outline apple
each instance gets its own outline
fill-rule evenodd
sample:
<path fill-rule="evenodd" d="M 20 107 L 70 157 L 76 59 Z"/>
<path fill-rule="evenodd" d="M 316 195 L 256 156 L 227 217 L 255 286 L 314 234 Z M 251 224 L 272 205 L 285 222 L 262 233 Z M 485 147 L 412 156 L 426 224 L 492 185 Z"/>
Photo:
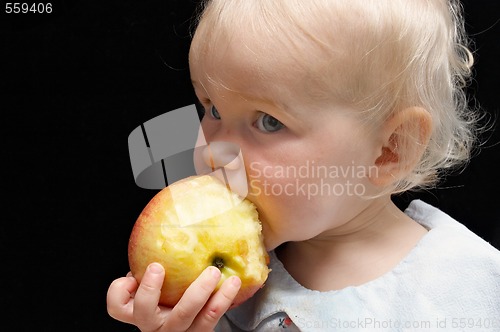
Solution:
<path fill-rule="evenodd" d="M 264 284 L 270 271 L 268 267 L 269 257 L 264 245 L 261 224 L 258 218 L 258 213 L 254 204 L 232 192 L 222 182 L 210 175 L 188 177 L 176 182 L 158 192 L 145 207 L 136 221 L 130 236 L 128 251 L 129 264 L 133 276 L 140 281 L 148 265 L 153 262 L 160 263 L 165 268 L 166 274 L 160 297 L 160 304 L 171 307 L 177 303 L 187 288 L 200 274 L 205 268 L 211 265 L 216 266 L 221 272 L 221 280 L 217 286 L 217 290 L 224 280 L 234 275 L 239 277 L 242 282 L 240 290 L 236 297 L 232 306 L 237 306 L 255 294 Z"/>

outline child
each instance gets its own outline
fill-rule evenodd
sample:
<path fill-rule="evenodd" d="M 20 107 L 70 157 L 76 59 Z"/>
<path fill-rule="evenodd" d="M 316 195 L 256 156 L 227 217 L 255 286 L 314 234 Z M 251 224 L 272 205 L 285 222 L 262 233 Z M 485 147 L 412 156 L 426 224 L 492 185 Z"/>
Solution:
<path fill-rule="evenodd" d="M 108 292 L 108 311 L 113 318 L 136 325 L 143 331 L 273 331 L 388 330 L 449 330 L 500 329 L 500 252 L 441 211 L 421 201 L 413 201 L 403 214 L 391 201 L 391 194 L 436 184 L 438 173 L 467 160 L 474 138 L 474 115 L 469 110 L 462 90 L 470 72 L 472 57 L 468 50 L 458 0 L 212 0 L 207 2 L 199 20 L 190 51 L 190 69 L 195 91 L 205 110 L 202 126 L 207 142 L 230 142 L 240 146 L 248 179 L 249 198 L 258 208 L 272 271 L 264 287 L 252 298 L 236 308 L 228 310 L 240 286 L 239 278 L 230 278 L 212 295 L 221 273 L 212 267 L 203 272 L 174 308 L 158 307 L 158 296 L 165 271 L 157 264 L 152 264 L 140 285 L 130 276 L 114 280 Z"/>

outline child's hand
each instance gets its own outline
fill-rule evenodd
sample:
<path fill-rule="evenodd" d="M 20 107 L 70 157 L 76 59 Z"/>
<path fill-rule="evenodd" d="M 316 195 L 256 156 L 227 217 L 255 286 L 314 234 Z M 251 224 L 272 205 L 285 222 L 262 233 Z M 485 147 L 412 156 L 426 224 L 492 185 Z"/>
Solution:
<path fill-rule="evenodd" d="M 114 280 L 108 289 L 107 300 L 107 308 L 109 315 L 118 320 L 135 325 L 142 331 L 212 331 L 221 317 L 231 305 L 241 285 L 240 279 L 236 277 L 227 278 L 218 291 L 212 294 L 220 278 L 220 271 L 215 267 L 208 267 L 189 287 L 174 308 L 159 306 L 160 291 L 165 275 L 165 271 L 161 265 L 153 263 L 147 269 L 140 284 L 130 275 Z"/>

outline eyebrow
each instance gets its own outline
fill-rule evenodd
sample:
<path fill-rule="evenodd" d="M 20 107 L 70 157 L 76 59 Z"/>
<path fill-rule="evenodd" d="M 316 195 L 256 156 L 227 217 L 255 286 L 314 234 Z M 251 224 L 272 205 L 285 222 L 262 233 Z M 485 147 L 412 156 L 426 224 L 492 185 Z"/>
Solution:
<path fill-rule="evenodd" d="M 273 108 L 274 112 L 281 114 L 290 119 L 297 119 L 297 115 L 287 104 L 280 102 L 273 101 L 268 99 L 259 97 L 257 96 L 249 95 L 239 92 L 246 100 L 269 105 Z M 194 87 L 199 89 L 203 89 L 204 92 L 207 93 L 202 83 L 196 80 L 192 79 L 191 78 L 191 82 Z"/>

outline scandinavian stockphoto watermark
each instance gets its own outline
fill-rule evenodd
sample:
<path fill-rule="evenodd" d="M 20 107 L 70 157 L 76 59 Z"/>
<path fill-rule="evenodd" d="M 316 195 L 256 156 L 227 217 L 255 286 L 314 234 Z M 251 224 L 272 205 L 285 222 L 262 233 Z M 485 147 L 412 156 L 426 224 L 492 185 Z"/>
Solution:
<path fill-rule="evenodd" d="M 326 320 L 309 320 L 301 318 L 294 322 L 300 329 L 316 329 L 320 331 L 330 330 L 357 331 L 367 330 L 368 331 L 379 330 L 388 331 L 477 331 L 497 331 L 500 327 L 500 318 L 492 317 L 440 317 L 436 316 L 429 319 L 416 319 L 412 320 L 394 319 L 383 319 L 379 317 L 367 317 L 349 320 L 337 318 L 333 318 Z"/>
<path fill-rule="evenodd" d="M 367 189 L 362 180 L 374 176 L 378 176 L 378 168 L 374 166 L 357 165 L 353 160 L 350 164 L 340 165 L 324 165 L 313 160 L 306 160 L 298 165 L 265 165 L 256 161 L 250 163 L 249 171 L 250 175 L 249 181 L 250 191 L 253 195 L 276 196 L 301 196 L 305 197 L 309 200 L 318 196 L 363 196 L 367 193 Z"/>
<path fill-rule="evenodd" d="M 363 196 L 368 194 L 365 178 L 378 177 L 378 168 L 374 166 L 360 165 L 353 161 L 340 165 L 328 165 L 316 160 L 304 160 L 298 164 L 290 165 L 269 165 L 256 160 L 246 161 L 238 145 L 228 142 L 206 142 L 195 105 L 190 105 L 160 115 L 143 123 L 131 132 L 128 139 L 131 165 L 137 186 L 150 189 L 161 189 L 178 180 L 194 175 L 209 174 L 218 178 L 243 198 L 250 194 L 256 196 L 300 196 L 309 199 L 320 196 Z"/>

